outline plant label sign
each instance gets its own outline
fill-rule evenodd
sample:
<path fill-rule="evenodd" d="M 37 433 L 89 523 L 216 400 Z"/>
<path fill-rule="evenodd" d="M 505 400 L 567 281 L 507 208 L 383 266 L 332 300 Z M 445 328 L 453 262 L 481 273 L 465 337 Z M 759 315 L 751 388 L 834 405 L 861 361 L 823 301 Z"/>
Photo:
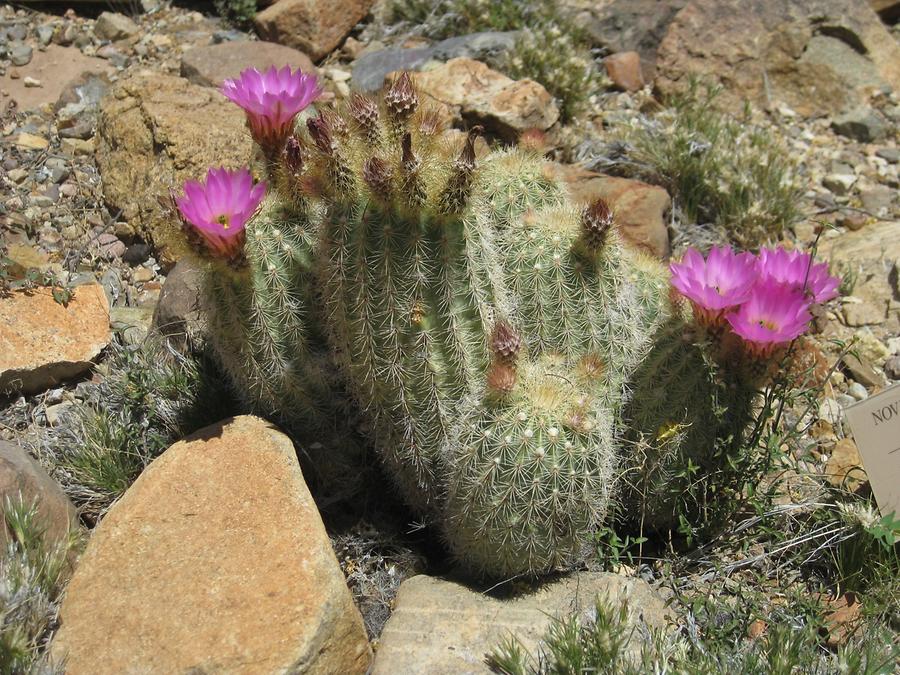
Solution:
<path fill-rule="evenodd" d="M 845 409 L 844 413 L 850 425 L 872 488 L 883 517 L 893 512 L 900 517 L 900 384 L 896 384 L 867 399 Z"/>

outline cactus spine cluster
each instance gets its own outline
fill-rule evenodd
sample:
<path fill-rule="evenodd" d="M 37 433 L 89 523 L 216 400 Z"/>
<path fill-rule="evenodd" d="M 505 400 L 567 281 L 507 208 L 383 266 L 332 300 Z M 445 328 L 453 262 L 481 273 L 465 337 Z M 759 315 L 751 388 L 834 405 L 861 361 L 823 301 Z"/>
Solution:
<path fill-rule="evenodd" d="M 648 353 L 656 354 L 655 334 L 671 313 L 666 276 L 660 265 L 622 246 L 606 203 L 578 208 L 536 150 L 514 148 L 477 156 L 477 128 L 462 138 L 443 133 L 438 115 L 422 106 L 408 74 L 400 76 L 378 101 L 355 93 L 342 111 L 326 108 L 299 124 L 278 152 L 266 147 L 266 173 L 273 195 L 248 225 L 243 268 L 216 264 L 208 276 L 216 351 L 234 382 L 257 407 L 290 422 L 302 442 L 332 448 L 348 442 L 348 421 L 357 409 L 375 447 L 410 507 L 436 525 L 463 566 L 489 578 L 540 573 L 575 565 L 591 547 L 593 531 L 607 516 L 634 461 L 624 444 L 623 406 L 641 428 L 657 429 L 663 406 L 643 409 L 633 392 L 657 385 L 652 376 L 634 372 Z"/>

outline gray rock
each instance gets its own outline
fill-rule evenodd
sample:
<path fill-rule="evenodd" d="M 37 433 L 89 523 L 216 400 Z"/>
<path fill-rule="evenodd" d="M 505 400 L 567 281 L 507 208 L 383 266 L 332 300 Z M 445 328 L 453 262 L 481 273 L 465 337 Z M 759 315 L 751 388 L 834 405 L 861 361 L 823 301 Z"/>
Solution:
<path fill-rule="evenodd" d="M 138 25 L 130 18 L 122 14 L 111 12 L 102 12 L 98 18 L 94 26 L 94 32 L 99 38 L 112 41 L 120 40 L 136 34 L 140 29 Z"/>
<path fill-rule="evenodd" d="M 868 397 L 868 393 L 865 387 L 861 384 L 857 382 L 853 382 L 848 388 L 848 392 L 855 400 L 860 401 L 864 400 Z"/>
<path fill-rule="evenodd" d="M 893 380 L 900 380 L 900 355 L 889 358 L 884 366 L 884 371 L 887 377 Z"/>
<path fill-rule="evenodd" d="M 877 142 L 887 135 L 889 128 L 887 121 L 876 111 L 870 107 L 863 105 L 835 118 L 832 122 L 832 128 L 835 132 L 852 139 L 862 142 Z"/>
<path fill-rule="evenodd" d="M 70 530 L 77 527 L 77 513 L 72 503 L 59 486 L 33 458 L 22 448 L 0 440 L 0 512 L 5 508 L 6 499 L 18 499 L 20 495 L 26 504 L 36 503 L 38 516 L 51 541 L 58 541 L 65 537 Z M 7 528 L 3 527 L 0 531 L 0 545 L 4 546 L 8 540 Z"/>
<path fill-rule="evenodd" d="M 823 178 L 822 182 L 823 186 L 834 194 L 840 196 L 847 195 L 857 180 L 857 176 L 850 174 L 829 174 Z"/>
<path fill-rule="evenodd" d="M 11 47 L 9 53 L 9 58 L 14 66 L 24 66 L 31 62 L 33 51 L 32 47 L 23 43 L 14 43 Z"/>
<path fill-rule="evenodd" d="M 44 25 L 36 28 L 35 33 L 41 46 L 46 46 L 50 44 L 54 34 L 54 26 Z"/>
<path fill-rule="evenodd" d="M 189 346 L 198 346 L 204 342 L 206 327 L 203 310 L 202 279 L 201 270 L 187 257 L 178 262 L 166 277 L 153 318 L 153 326 L 163 335 L 167 336 L 172 343 L 182 348 Z"/>
<path fill-rule="evenodd" d="M 491 672 L 484 662 L 485 656 L 511 635 L 517 638 L 534 655 L 553 617 L 564 617 L 576 612 L 588 619 L 593 618 L 597 597 L 616 605 L 628 601 L 630 623 L 635 627 L 630 646 L 632 653 L 639 649 L 638 640 L 646 627 L 663 629 L 670 618 L 663 598 L 645 581 L 607 573 L 582 572 L 540 585 L 535 589 L 510 598 L 498 598 L 456 582 L 420 575 L 403 581 L 395 601 L 395 610 L 385 626 L 371 675 L 394 675 L 400 673 L 427 673 L 431 675 L 486 674 Z"/>
<path fill-rule="evenodd" d="M 352 79 L 354 88 L 364 92 L 373 92 L 382 88 L 386 74 L 399 70 L 419 70 L 430 61 L 446 61 L 459 56 L 484 61 L 508 51 L 514 46 L 518 32 L 492 32 L 488 31 L 450 38 L 430 46 L 410 49 L 388 49 L 371 52 L 361 55 L 353 64 Z"/>
<path fill-rule="evenodd" d="M 110 312 L 110 324 L 112 329 L 120 333 L 125 343 L 129 345 L 136 345 L 141 343 L 146 337 L 150 330 L 152 323 L 154 308 L 150 307 L 113 307 Z"/>
<path fill-rule="evenodd" d="M 6 28 L 6 32 L 8 37 L 11 41 L 18 40 L 20 41 L 26 39 L 28 33 L 28 29 L 24 23 L 16 23 Z"/>
<path fill-rule="evenodd" d="M 874 153 L 879 157 L 887 161 L 892 164 L 900 163 L 900 149 L 896 148 L 884 147 L 886 148 L 880 148 Z"/>
<path fill-rule="evenodd" d="M 365 92 L 373 92 L 381 89 L 386 75 L 391 72 L 399 70 L 417 70 L 431 59 L 432 49 L 428 47 L 423 48 L 382 50 L 361 55 L 354 63 L 352 73 L 352 81 L 355 89 Z"/>
<path fill-rule="evenodd" d="M 884 215 L 890 208 L 897 191 L 885 186 L 877 186 L 870 189 L 860 191 L 860 198 L 863 208 L 877 216 Z"/>

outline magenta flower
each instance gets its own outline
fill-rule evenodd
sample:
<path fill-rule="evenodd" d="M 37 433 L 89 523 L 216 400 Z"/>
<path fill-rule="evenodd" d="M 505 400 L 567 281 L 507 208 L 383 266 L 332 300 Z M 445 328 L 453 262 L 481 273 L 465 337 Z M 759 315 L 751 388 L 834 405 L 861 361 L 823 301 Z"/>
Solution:
<path fill-rule="evenodd" d="M 776 282 L 768 281 L 760 281 L 753 288 L 749 298 L 726 318 L 735 334 L 742 338 L 752 354 L 761 357 L 768 357 L 778 347 L 796 338 L 805 332 L 812 317 L 809 311 L 810 301 L 802 292 Z"/>
<path fill-rule="evenodd" d="M 299 69 L 293 73 L 288 65 L 278 70 L 273 66 L 263 74 L 255 68 L 244 69 L 238 78 L 225 80 L 220 89 L 221 93 L 245 110 L 253 138 L 261 147 L 278 149 L 292 131 L 294 117 L 313 102 L 322 92 L 315 74 L 303 74 Z"/>
<path fill-rule="evenodd" d="M 713 247 L 706 260 L 693 248 L 688 249 L 680 263 L 671 263 L 672 284 L 679 292 L 690 300 L 694 309 L 695 316 L 700 323 L 707 325 L 720 324 L 723 316 L 730 309 L 744 302 L 749 298 L 757 276 L 757 260 L 751 253 L 736 254 L 730 247 Z"/>
<path fill-rule="evenodd" d="M 247 169 L 234 170 L 209 168 L 205 183 L 187 181 L 184 185 L 184 196 L 175 200 L 184 219 L 193 226 L 211 253 L 217 256 L 232 260 L 239 258 L 243 249 L 245 225 L 254 213 L 265 195 L 266 186 L 264 182 L 254 185 L 251 175 Z"/>
<path fill-rule="evenodd" d="M 840 279 L 829 274 L 827 263 L 813 264 L 810 254 L 795 250 L 791 252 L 780 247 L 775 249 L 762 248 L 759 255 L 761 280 L 771 280 L 805 293 L 817 303 L 827 302 L 837 296 L 840 283 Z"/>

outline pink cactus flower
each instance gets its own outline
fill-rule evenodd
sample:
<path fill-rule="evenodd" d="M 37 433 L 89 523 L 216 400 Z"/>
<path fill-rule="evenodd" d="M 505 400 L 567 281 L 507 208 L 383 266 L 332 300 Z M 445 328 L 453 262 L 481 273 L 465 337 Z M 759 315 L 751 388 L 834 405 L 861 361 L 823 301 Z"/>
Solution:
<path fill-rule="evenodd" d="M 231 260 L 240 258 L 243 249 L 245 225 L 254 213 L 265 195 L 266 183 L 253 184 L 251 173 L 246 169 L 234 170 L 209 168 L 205 183 L 187 181 L 184 185 L 184 196 L 176 199 L 176 204 L 185 221 L 191 224 L 206 246 L 213 255 Z"/>
<path fill-rule="evenodd" d="M 729 247 L 713 247 L 705 261 L 699 252 L 692 248 L 687 250 L 680 263 L 671 263 L 672 284 L 679 292 L 691 301 L 697 321 L 707 326 L 722 325 L 722 320 L 726 312 L 746 301 L 750 296 L 754 284 L 757 278 L 757 259 L 750 253 L 736 253 Z"/>
<path fill-rule="evenodd" d="M 759 255 L 761 279 L 774 281 L 805 293 L 817 303 L 823 303 L 837 297 L 840 279 L 829 274 L 827 263 L 813 264 L 810 254 L 796 250 L 790 251 L 780 247 L 775 249 L 762 248 Z"/>
<path fill-rule="evenodd" d="M 264 73 L 254 68 L 243 70 L 238 78 L 225 80 L 220 88 L 221 93 L 245 110 L 249 126 L 254 139 L 262 148 L 279 149 L 292 130 L 294 117 L 313 102 L 322 92 L 315 74 L 304 74 L 299 70 L 292 72 L 289 65 L 277 70 L 274 66 Z"/>
<path fill-rule="evenodd" d="M 753 288 L 749 298 L 726 318 L 735 334 L 742 338 L 750 353 L 761 358 L 769 357 L 779 347 L 793 340 L 805 332 L 812 317 L 809 311 L 810 301 L 803 293 L 779 283 L 770 281 L 759 281 Z"/>

